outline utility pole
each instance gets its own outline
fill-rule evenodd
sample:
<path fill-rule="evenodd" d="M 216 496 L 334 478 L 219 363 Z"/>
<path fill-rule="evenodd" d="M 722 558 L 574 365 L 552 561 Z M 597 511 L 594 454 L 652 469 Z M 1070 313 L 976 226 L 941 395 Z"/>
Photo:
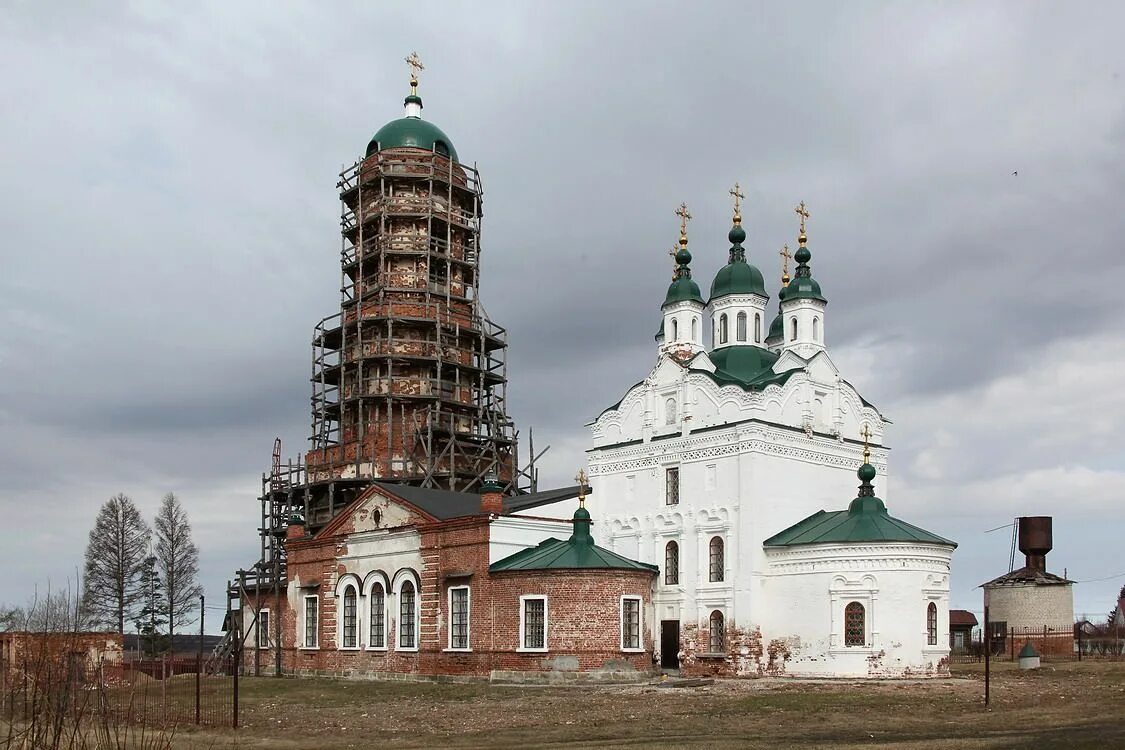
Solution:
<path fill-rule="evenodd" d="M 990 704 L 990 666 L 991 644 L 991 629 L 989 617 L 989 608 L 986 604 L 984 608 L 984 638 L 983 638 L 985 654 L 985 695 L 984 700 L 986 708 Z"/>

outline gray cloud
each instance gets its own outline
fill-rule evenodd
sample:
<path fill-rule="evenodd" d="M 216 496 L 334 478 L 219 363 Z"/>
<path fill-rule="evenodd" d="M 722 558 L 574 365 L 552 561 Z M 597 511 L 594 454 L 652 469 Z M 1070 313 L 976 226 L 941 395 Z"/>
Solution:
<path fill-rule="evenodd" d="M 564 482 L 582 460 L 586 422 L 648 372 L 676 232 L 675 205 L 690 203 L 695 276 L 704 289 L 726 257 L 730 184 L 744 185 L 750 257 L 776 286 L 780 245 L 794 242 L 793 204 L 808 200 L 813 268 L 830 301 L 828 337 L 846 376 L 894 420 L 891 495 L 897 507 L 963 541 L 956 577 L 979 584 L 1006 560 L 1006 542 L 978 535 L 1000 476 L 1071 527 L 1071 573 L 1105 568 L 1096 553 L 1099 510 L 1071 499 L 1119 476 L 1123 403 L 1104 395 L 1121 376 L 1099 358 L 1121 342 L 1125 217 L 1125 65 L 1115 35 L 1125 16 L 1114 4 L 883 6 L 709 4 L 687 12 L 678 4 L 443 5 L 441 9 L 356 4 L 348 8 L 212 4 L 190 14 L 151 8 L 24 5 L 0 13 L 0 97 L 7 115 L 0 124 L 0 506 L 26 534 L 0 552 L 0 562 L 19 571 L 0 598 L 21 600 L 36 580 L 65 578 L 78 562 L 97 505 L 122 490 L 153 510 L 162 491 L 177 490 L 205 538 L 203 568 L 211 590 L 254 555 L 257 482 L 277 433 L 295 455 L 307 434 L 309 336 L 314 323 L 339 307 L 336 171 L 359 155 L 373 131 L 399 113 L 406 82 L 401 57 L 416 47 L 427 63 L 422 85 L 426 111 L 482 169 L 485 192 L 483 299 L 492 317 L 510 330 L 510 408 L 524 434 L 534 424 L 537 445 L 552 443 L 543 478 Z M 1080 590 L 1078 606 L 1098 611 L 1118 581 Z M 1018 510 L 1019 497 L 995 509 L 996 526 Z M 974 606 L 979 593 L 967 586 L 958 605 Z M 1063 365 L 1078 358 L 1098 379 Z"/>

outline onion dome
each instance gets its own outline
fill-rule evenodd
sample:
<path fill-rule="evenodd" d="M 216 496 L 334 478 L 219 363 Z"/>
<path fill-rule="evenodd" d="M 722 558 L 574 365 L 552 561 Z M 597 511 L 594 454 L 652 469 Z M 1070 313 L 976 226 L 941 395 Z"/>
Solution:
<path fill-rule="evenodd" d="M 807 240 L 804 224 L 804 218 L 807 217 L 807 213 L 802 214 L 801 229 L 798 239 L 799 247 L 794 257 L 798 265 L 793 279 L 786 288 L 786 293 L 784 299 L 812 299 L 827 303 L 827 300 L 823 297 L 819 283 L 812 278 L 809 263 L 811 259 L 811 253 L 806 246 Z M 803 201 L 798 213 L 804 210 Z"/>
<path fill-rule="evenodd" d="M 690 263 L 693 257 L 687 248 L 688 242 L 686 231 L 686 221 L 690 218 L 686 206 L 682 205 L 678 214 L 682 217 L 679 247 L 674 256 L 677 266 L 673 275 L 673 280 L 668 289 L 663 306 L 667 306 L 678 302 L 691 301 L 704 304 L 698 284 L 691 277 Z"/>
<path fill-rule="evenodd" d="M 419 149 L 435 152 L 458 162 L 457 153 L 451 141 L 445 133 L 435 125 L 421 118 L 422 100 L 417 93 L 418 80 L 415 74 L 411 76 L 411 93 L 404 99 L 405 117 L 388 122 L 380 128 L 371 139 L 366 150 L 366 155 L 390 149 L 405 148 Z"/>
<path fill-rule="evenodd" d="M 766 296 L 763 277 L 759 269 L 745 261 L 745 250 L 742 244 L 747 235 L 741 224 L 741 217 L 736 206 L 732 229 L 728 234 L 728 238 L 732 245 L 730 249 L 728 263 L 719 270 L 712 283 L 710 295 L 711 299 L 734 294 L 755 294 Z"/>

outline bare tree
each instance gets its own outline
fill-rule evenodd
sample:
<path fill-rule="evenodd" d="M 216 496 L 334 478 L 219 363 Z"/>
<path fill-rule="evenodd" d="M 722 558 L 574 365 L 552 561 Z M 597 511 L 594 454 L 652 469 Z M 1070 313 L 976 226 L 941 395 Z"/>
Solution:
<path fill-rule="evenodd" d="M 198 550 L 192 539 L 191 528 L 187 515 L 177 497 L 171 492 L 164 496 L 155 521 L 156 543 L 156 554 L 159 571 L 163 578 L 165 612 L 169 637 L 174 635 L 175 629 L 194 609 L 201 590 L 197 583 L 198 567 Z"/>
<path fill-rule="evenodd" d="M 21 630 L 26 619 L 26 615 L 20 607 L 8 605 L 0 605 L 0 632 Z"/>
<path fill-rule="evenodd" d="M 24 630 L 35 632 L 72 633 L 84 630 L 87 624 L 86 614 L 79 597 L 73 592 L 68 584 L 67 588 L 55 591 L 49 585 L 45 593 L 40 594 L 38 588 L 34 596 L 21 611 L 23 619 L 19 627 Z"/>
<path fill-rule="evenodd" d="M 85 557 L 83 604 L 92 621 L 115 627 L 117 632 L 124 633 L 126 621 L 132 616 L 143 595 L 140 584 L 152 532 L 129 497 L 119 493 L 107 501 L 99 511 L 94 527 L 90 532 Z"/>

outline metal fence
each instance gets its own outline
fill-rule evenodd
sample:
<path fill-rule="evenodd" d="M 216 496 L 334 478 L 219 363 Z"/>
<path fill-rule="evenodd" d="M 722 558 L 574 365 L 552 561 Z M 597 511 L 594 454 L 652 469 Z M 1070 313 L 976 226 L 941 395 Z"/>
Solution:
<path fill-rule="evenodd" d="M 995 628 L 991 635 L 991 658 L 1003 661 L 1016 660 L 1023 647 L 1030 643 L 1044 662 L 1057 661 L 1079 661 L 1087 659 L 1125 660 L 1125 634 L 1086 633 L 1079 629 L 1075 631 L 1060 631 L 1044 628 Z M 954 647 L 951 651 L 950 660 L 955 663 L 963 663 L 983 661 L 985 650 L 982 628 L 973 628 L 970 642 L 960 647 Z"/>

